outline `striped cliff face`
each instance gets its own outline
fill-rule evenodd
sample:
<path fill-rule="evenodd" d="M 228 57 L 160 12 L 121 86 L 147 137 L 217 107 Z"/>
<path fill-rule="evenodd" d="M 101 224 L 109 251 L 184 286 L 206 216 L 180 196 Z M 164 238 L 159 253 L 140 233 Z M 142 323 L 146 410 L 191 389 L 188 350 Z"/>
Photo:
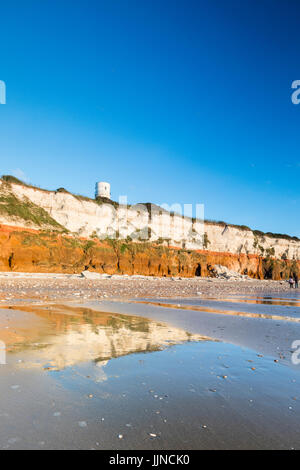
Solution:
<path fill-rule="evenodd" d="M 300 240 L 291 237 L 266 234 L 241 227 L 219 223 L 207 222 L 201 227 L 199 221 L 182 219 L 179 215 L 172 214 L 171 221 L 167 211 L 141 216 L 137 207 L 127 208 L 126 221 L 122 226 L 122 234 L 105 241 L 106 237 L 99 236 L 114 228 L 115 221 L 123 217 L 122 208 L 115 203 L 109 204 L 70 194 L 65 190 L 49 191 L 20 184 L 6 182 L 0 179 L 0 207 L 1 241 L 0 270 L 75 272 L 79 272 L 87 267 L 99 272 L 169 276 L 179 275 L 185 277 L 197 275 L 206 276 L 210 274 L 214 265 L 219 264 L 240 273 L 256 278 L 285 279 L 291 271 L 295 271 L 300 259 Z M 200 228 L 203 232 L 201 239 L 194 239 L 194 233 L 198 233 Z M 149 235 L 145 238 L 139 236 L 147 226 Z M 28 234 L 31 229 L 34 235 L 30 238 Z M 114 216 L 114 223 L 111 222 L 112 212 Z"/>
<path fill-rule="evenodd" d="M 162 276 L 176 276 L 187 277 L 212 275 L 214 265 L 221 265 L 239 273 L 258 279 L 287 279 L 291 273 L 300 268 L 300 261 L 280 260 L 270 257 L 264 257 L 253 254 L 237 254 L 204 250 L 195 251 L 170 248 L 152 243 L 138 243 L 119 241 L 104 241 L 75 237 L 66 234 L 17 228 L 1 225 L 0 230 L 0 271 L 78 273 L 86 269 L 102 273 L 115 274 L 136 274 Z"/>

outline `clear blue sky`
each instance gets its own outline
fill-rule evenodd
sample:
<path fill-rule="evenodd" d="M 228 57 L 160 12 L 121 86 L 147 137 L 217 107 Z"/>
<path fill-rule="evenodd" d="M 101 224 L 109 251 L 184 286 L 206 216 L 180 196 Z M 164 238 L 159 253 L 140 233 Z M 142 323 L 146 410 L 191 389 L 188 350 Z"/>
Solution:
<path fill-rule="evenodd" d="M 102 180 L 111 182 L 113 199 L 127 193 L 129 202 L 182 203 L 205 203 L 205 217 L 246 225 L 258 229 L 300 236 L 299 208 L 300 204 L 299 178 L 300 174 L 300 107 L 291 103 L 291 82 L 300 78 L 300 3 L 296 0 L 205 0 L 20 0 L 1 3 L 0 43 L 1 47 L 0 78 L 7 83 L 7 105 L 0 105 L 0 143 L 1 173 L 25 174 L 29 182 L 51 189 L 62 186 L 71 191 L 93 197 L 95 181 Z"/>

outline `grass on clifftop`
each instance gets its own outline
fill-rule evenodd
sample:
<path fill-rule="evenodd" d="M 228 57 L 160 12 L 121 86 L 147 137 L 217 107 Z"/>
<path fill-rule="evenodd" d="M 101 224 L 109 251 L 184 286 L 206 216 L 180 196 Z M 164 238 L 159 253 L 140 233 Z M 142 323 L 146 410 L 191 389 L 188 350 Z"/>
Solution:
<path fill-rule="evenodd" d="M 34 224 L 39 227 L 50 227 L 56 230 L 62 231 L 66 231 L 66 229 L 50 216 L 48 212 L 26 199 L 21 200 L 16 197 L 13 193 L 5 191 L 0 191 L 0 214 L 9 218 L 9 217 L 13 219 L 16 218 L 24 220 L 26 222 L 30 222 Z"/>
<path fill-rule="evenodd" d="M 32 203 L 35 208 L 31 207 L 16 208 L 16 203 L 12 200 L 6 209 L 6 213 L 9 215 L 13 215 L 35 223 L 39 226 L 45 224 L 67 230 L 59 224 L 45 211 Z M 54 191 L 44 189 L 25 182 L 11 175 L 2 175 L 0 179 L 7 186 L 11 186 L 11 184 L 16 184 L 46 192 L 61 193 L 69 194 L 80 201 L 92 202 L 99 205 L 104 204 L 110 204 L 118 209 L 119 203 L 110 199 L 102 197 L 95 199 L 85 196 L 74 194 L 61 187 Z M 216 225 L 224 227 L 230 227 L 245 231 L 251 231 L 255 237 L 263 238 L 266 237 L 277 239 L 282 239 L 299 242 L 300 238 L 298 237 L 285 234 L 266 232 L 251 229 L 251 228 L 245 225 L 240 225 L 207 219 L 203 222 L 208 225 Z M 150 203 L 140 203 L 146 206 L 151 218 L 151 211 L 154 206 L 156 211 L 158 210 L 164 212 L 169 212 L 154 204 Z M 3 213 L 4 209 L 0 207 L 0 213 Z M 11 214 L 11 210 L 16 211 L 16 214 Z M 127 203 L 128 208 L 132 206 Z M 24 206 L 24 202 L 20 204 Z M 171 212 L 171 216 L 175 215 Z M 19 214 L 21 210 L 22 215 Z M 45 220 L 49 220 L 46 223 Z"/>
<path fill-rule="evenodd" d="M 298 237 L 285 234 L 276 233 L 259 231 L 260 230 L 254 230 L 247 226 L 243 225 L 239 225 L 235 224 L 227 223 L 223 221 L 217 221 L 209 219 L 208 219 L 204 221 L 205 223 L 206 224 L 222 226 L 225 228 L 226 226 L 229 227 L 235 228 L 244 231 L 248 231 L 252 232 L 255 236 L 262 238 L 267 237 L 279 239 L 284 239 L 290 241 L 300 241 Z"/>

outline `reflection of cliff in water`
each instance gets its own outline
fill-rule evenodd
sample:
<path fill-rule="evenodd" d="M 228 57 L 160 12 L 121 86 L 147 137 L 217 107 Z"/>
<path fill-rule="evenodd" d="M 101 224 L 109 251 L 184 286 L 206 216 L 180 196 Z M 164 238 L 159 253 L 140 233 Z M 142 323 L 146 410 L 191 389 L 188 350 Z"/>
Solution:
<path fill-rule="evenodd" d="M 24 341 L 15 344 L 13 350 L 20 351 L 34 352 L 37 360 L 33 365 L 46 367 L 50 369 L 59 370 L 83 362 L 92 361 L 104 365 L 108 360 L 133 353 L 145 353 L 160 350 L 172 345 L 188 341 L 208 340 L 209 338 L 198 335 L 193 335 L 181 329 L 175 328 L 166 324 L 139 317 L 118 314 L 104 313 L 90 309 L 65 306 L 30 306 L 14 307 L 14 309 L 32 313 L 45 321 L 45 330 L 40 332 L 39 338 L 24 338 Z"/>

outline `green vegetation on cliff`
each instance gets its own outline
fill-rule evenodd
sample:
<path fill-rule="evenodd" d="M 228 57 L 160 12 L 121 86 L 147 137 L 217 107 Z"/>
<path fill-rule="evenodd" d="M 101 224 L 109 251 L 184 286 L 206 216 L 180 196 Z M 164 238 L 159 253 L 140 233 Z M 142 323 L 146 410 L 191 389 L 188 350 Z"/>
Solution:
<path fill-rule="evenodd" d="M 61 187 L 54 191 L 44 189 L 24 182 L 12 175 L 2 175 L 1 180 L 7 185 L 16 184 L 39 190 L 40 191 L 58 193 L 64 193 L 69 194 L 78 200 L 89 202 L 100 205 L 105 204 L 110 204 L 118 209 L 119 203 L 110 199 L 102 197 L 95 199 L 88 197 L 71 193 L 64 188 Z M 205 224 L 210 225 L 217 225 L 225 228 L 230 227 L 240 230 L 252 232 L 256 239 L 263 239 L 264 237 L 268 237 L 276 239 L 282 239 L 299 242 L 300 238 L 284 234 L 267 232 L 263 232 L 259 230 L 254 230 L 245 225 L 242 225 L 227 223 L 223 221 L 205 220 Z M 149 203 L 140 203 L 147 208 L 150 216 L 154 209 L 156 213 L 163 212 L 167 212 L 166 210 L 154 204 L 147 202 Z M 34 212 L 36 213 L 37 217 L 42 223 L 38 225 L 44 224 L 42 213 L 39 215 L 34 211 L 30 209 L 29 212 Z M 204 240 L 205 248 L 208 248 L 209 240 Z M 56 225 L 58 222 L 51 223 L 50 220 L 46 223 L 49 225 Z M 128 203 L 127 207 L 132 207 Z M 22 215 L 26 215 L 26 210 Z M 171 216 L 175 215 L 172 211 Z M 48 217 L 53 221 L 50 216 Z M 193 223 L 195 220 L 193 217 Z M 25 221 L 24 217 L 22 217 Z"/>
<path fill-rule="evenodd" d="M 147 242 L 132 242 L 124 240 L 99 240 L 95 239 L 90 240 L 52 231 L 31 232 L 27 231 L 16 231 L 12 230 L 0 230 L 0 270 L 5 271 L 78 273 L 87 269 L 101 273 L 116 274 L 139 274 L 157 276 L 180 276 L 184 277 L 205 276 L 214 276 L 214 265 L 220 264 L 243 274 L 247 274 L 251 277 L 262 279 L 286 279 L 295 272 L 299 272 L 300 262 L 289 260 L 278 260 L 271 257 L 271 251 L 266 257 L 241 255 L 236 255 L 228 253 L 214 253 L 172 248 Z"/>
<path fill-rule="evenodd" d="M 50 216 L 48 212 L 39 206 L 33 203 L 27 198 L 20 199 L 11 191 L 9 183 L 4 183 L 0 188 L 0 214 L 13 220 L 18 220 L 23 221 L 26 223 L 31 223 L 38 227 L 44 228 L 45 227 L 52 228 L 53 230 L 66 231 L 66 229 Z"/>

